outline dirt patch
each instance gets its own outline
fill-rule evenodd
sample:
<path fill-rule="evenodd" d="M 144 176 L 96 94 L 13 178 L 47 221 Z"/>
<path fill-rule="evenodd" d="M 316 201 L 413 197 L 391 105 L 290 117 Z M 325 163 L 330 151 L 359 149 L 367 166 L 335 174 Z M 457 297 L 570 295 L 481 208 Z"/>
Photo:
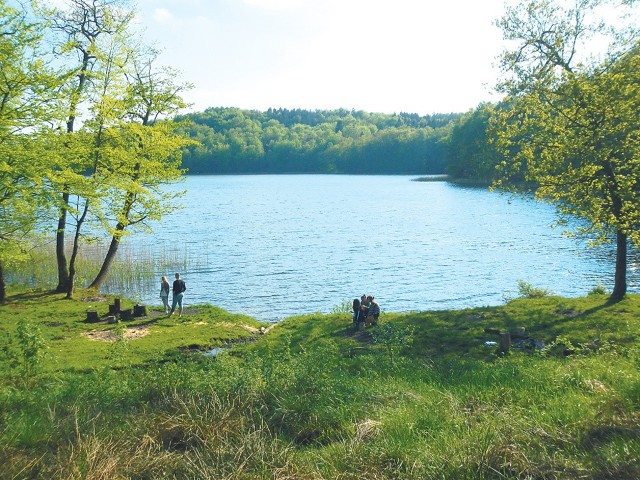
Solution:
<path fill-rule="evenodd" d="M 256 334 L 265 333 L 265 328 L 261 329 L 244 324 L 238 325 L 226 322 L 223 322 L 218 325 L 220 325 L 233 328 L 235 327 L 239 327 L 253 334 Z"/>
<path fill-rule="evenodd" d="M 89 332 L 83 333 L 83 335 L 94 341 L 107 341 L 111 342 L 116 340 L 116 336 L 113 330 L 95 330 Z M 149 328 L 145 326 L 135 326 L 126 328 L 124 335 L 125 340 L 134 340 L 150 334 Z"/>

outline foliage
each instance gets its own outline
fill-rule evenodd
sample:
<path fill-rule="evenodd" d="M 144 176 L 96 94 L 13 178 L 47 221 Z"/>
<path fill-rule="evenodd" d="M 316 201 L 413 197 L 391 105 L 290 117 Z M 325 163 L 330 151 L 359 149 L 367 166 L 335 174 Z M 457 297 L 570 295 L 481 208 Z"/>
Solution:
<path fill-rule="evenodd" d="M 428 174 L 443 173 L 446 152 L 442 140 L 449 129 L 449 124 L 460 115 L 454 114 L 441 114 L 425 116 L 404 113 L 393 115 L 343 110 L 317 111 L 273 109 L 263 112 L 233 108 L 209 108 L 203 112 L 190 114 L 184 117 L 193 122 L 183 130 L 200 143 L 188 148 L 184 155 L 184 164 L 191 173 L 307 173 Z"/>
<path fill-rule="evenodd" d="M 556 205 L 561 218 L 578 217 L 587 221 L 577 230 L 598 242 L 616 239 L 617 252 L 615 282 L 612 298 L 619 300 L 626 292 L 626 260 L 628 239 L 637 244 L 640 239 L 638 225 L 640 199 L 637 184 L 640 173 L 640 140 L 637 134 L 640 116 L 640 36 L 631 19 L 631 26 L 625 30 L 624 13 L 636 13 L 633 2 L 611 2 L 596 0 L 578 2 L 568 8 L 563 2 L 527 1 L 509 9 L 499 24 L 506 39 L 516 42 L 516 46 L 502 55 L 502 66 L 506 76 L 498 87 L 509 96 L 503 107 L 496 110 L 492 132 L 505 159 L 500 164 L 501 179 L 495 184 L 501 188 L 520 190 L 534 184 L 536 197 Z M 594 36 L 611 42 L 605 55 L 592 54 Z M 602 20 L 603 16 L 611 20 L 607 25 Z M 607 10 L 610 2 L 614 7 Z"/>
<path fill-rule="evenodd" d="M 0 361 L 9 367 L 9 371 L 18 368 L 20 376 L 27 382 L 31 381 L 35 375 L 39 372 L 42 360 L 45 358 L 48 346 L 41 332 L 40 326 L 23 318 L 18 321 L 14 332 L 5 331 L 1 350 Z"/>
<path fill-rule="evenodd" d="M 0 6 L 0 88 L 2 99 L 0 106 L 0 303 L 4 301 L 5 294 L 3 272 L 3 267 L 12 267 L 26 258 L 26 251 L 23 245 L 24 239 L 36 229 L 50 200 L 44 192 L 44 185 L 49 177 L 48 173 L 53 166 L 51 156 L 44 153 L 48 151 L 47 136 L 40 127 L 53 110 L 53 93 L 59 84 L 49 65 L 40 56 L 43 24 L 29 19 L 25 12 L 8 6 L 6 1 L 2 0 Z"/>
<path fill-rule="evenodd" d="M 414 331 L 413 327 L 407 327 L 401 326 L 389 321 L 382 321 L 372 332 L 372 337 L 374 344 L 382 345 L 386 349 L 391 363 L 395 365 L 395 360 L 399 352 L 404 349 L 410 348 L 414 340 Z"/>
<path fill-rule="evenodd" d="M 490 184 L 497 179 L 496 167 L 501 159 L 487 130 L 494 107 L 489 104 L 482 104 L 472 111 L 460 117 L 455 123 L 446 140 L 447 152 L 446 173 L 456 180 L 470 180 Z"/>
<path fill-rule="evenodd" d="M 184 171 L 180 166 L 182 148 L 193 143 L 180 133 L 175 122 L 163 119 L 174 115 L 186 105 L 180 95 L 190 86 L 177 82 L 177 72 L 155 66 L 157 52 L 145 50 L 142 44 L 134 44 L 134 13 L 128 0 L 70 1 L 50 8 L 37 2 L 22 2 L 13 10 L 0 1 L 0 61 L 3 73 L 0 86 L 4 96 L 0 109 L 0 211 L 5 219 L 0 227 L 0 303 L 4 297 L 3 266 L 15 269 L 15 262 L 26 259 L 25 239 L 38 226 L 41 230 L 57 210 L 55 230 L 48 224 L 48 232 L 55 231 L 58 280 L 57 290 L 72 297 L 80 246 L 93 240 L 93 235 L 112 235 L 113 244 L 94 283 L 97 288 L 105 276 L 126 228 L 150 228 L 151 223 L 179 207 L 176 199 L 181 193 L 168 193 L 163 187 L 179 180 Z M 91 226 L 92 236 L 86 235 L 87 225 Z"/>
<path fill-rule="evenodd" d="M 352 313 L 353 309 L 352 304 L 352 300 L 348 299 L 345 299 L 340 303 L 334 306 L 331 311 L 332 314 L 348 313 Z"/>
<path fill-rule="evenodd" d="M 587 294 L 592 295 L 604 295 L 608 293 L 608 291 L 604 285 L 600 284 L 598 284 Z"/>
<path fill-rule="evenodd" d="M 553 294 L 550 290 L 543 288 L 538 288 L 527 282 L 519 279 L 518 284 L 518 291 L 521 296 L 527 298 L 539 298 Z"/>

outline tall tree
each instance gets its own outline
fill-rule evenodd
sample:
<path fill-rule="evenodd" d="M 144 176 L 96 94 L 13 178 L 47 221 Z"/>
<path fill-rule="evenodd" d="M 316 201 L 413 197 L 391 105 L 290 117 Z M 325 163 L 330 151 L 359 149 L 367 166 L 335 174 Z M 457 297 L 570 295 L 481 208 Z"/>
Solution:
<path fill-rule="evenodd" d="M 57 89 L 56 79 L 48 67 L 39 57 L 43 24 L 28 19 L 28 12 L 7 7 L 5 0 L 0 0 L 0 303 L 5 301 L 4 266 L 12 266 L 26 256 L 25 239 L 37 226 L 38 215 L 49 198 L 43 194 L 43 185 L 51 170 L 50 156 L 43 152 L 47 135 L 40 130 L 52 107 L 52 93 Z"/>
<path fill-rule="evenodd" d="M 71 252 L 68 265 L 69 277 L 66 290 L 67 298 L 72 298 L 76 271 L 76 262 L 83 236 L 82 229 L 86 221 L 103 218 L 104 200 L 111 188 L 117 188 L 119 177 L 113 173 L 113 163 L 119 152 L 117 135 L 126 113 L 123 97 L 125 93 L 125 79 L 120 66 L 129 53 L 124 42 L 114 36 L 114 41 L 103 61 L 104 67 L 100 75 L 94 78 L 95 90 L 90 101 L 90 116 L 79 131 L 70 137 L 76 144 L 73 149 L 69 144 L 65 145 L 65 151 L 76 153 L 82 160 L 79 164 L 85 164 L 84 172 L 75 175 L 76 181 L 65 186 L 73 185 L 75 204 L 74 208 L 69 210 L 75 221 Z"/>
<path fill-rule="evenodd" d="M 150 221 L 155 221 L 179 207 L 175 200 L 182 194 L 166 191 L 162 186 L 178 181 L 182 173 L 181 164 L 182 148 L 195 143 L 181 132 L 177 123 L 169 120 L 159 121 L 161 117 L 174 116 L 186 105 L 181 95 L 190 85 L 177 82 L 177 74 L 173 69 L 155 67 L 158 52 L 152 51 L 144 54 L 133 55 L 130 60 L 128 76 L 128 92 L 124 102 L 128 121 L 117 128 L 117 156 L 111 159 L 110 175 L 117 179 L 118 187 L 111 189 L 112 214 L 116 225 L 111 228 L 112 238 L 102 266 L 89 288 L 98 288 L 104 281 L 128 227 L 148 227 Z"/>
<path fill-rule="evenodd" d="M 509 108 L 497 110 L 493 131 L 498 139 L 498 146 L 506 157 L 499 167 L 503 176 L 497 186 L 519 190 L 525 185 L 536 185 L 535 197 L 555 204 L 562 219 L 576 216 L 587 221 L 577 232 L 590 236 L 596 242 L 616 238 L 616 261 L 612 301 L 622 299 L 626 292 L 627 245 L 630 240 L 640 245 L 640 140 L 638 134 L 640 123 L 640 86 L 639 35 L 636 29 L 638 12 L 634 1 L 577 0 L 573 3 L 533 0 L 509 9 L 498 23 L 506 39 L 516 42 L 516 47 L 502 54 L 502 65 L 505 76 L 498 88 L 508 94 Z M 605 40 L 610 42 L 605 55 L 597 56 L 593 50 Z M 606 25 L 601 19 L 615 17 L 615 22 Z M 628 14 L 635 15 L 636 20 L 625 23 Z M 520 184 L 512 182 L 513 178 L 526 181 Z M 600 9 L 614 6 L 604 13 Z"/>
<path fill-rule="evenodd" d="M 68 67 L 65 77 L 67 81 L 63 92 L 63 100 L 66 104 L 64 121 L 67 134 L 71 135 L 76 131 L 78 118 L 83 111 L 83 107 L 91 96 L 95 78 L 104 72 L 104 59 L 110 57 L 105 51 L 105 44 L 110 49 L 113 43 L 113 38 L 122 36 L 131 22 L 134 12 L 129 8 L 127 0 L 65 0 L 68 8 L 41 10 L 40 14 L 51 19 L 53 31 L 58 33 L 56 54 L 58 59 Z M 56 234 L 56 254 L 58 269 L 58 283 L 56 292 L 69 292 L 72 288 L 68 263 L 65 250 L 66 245 L 65 234 L 67 227 L 67 215 L 73 208 L 71 201 L 73 183 L 63 184 L 61 186 L 61 203 Z M 59 178 L 70 177 L 82 183 L 77 175 L 83 173 L 90 159 L 84 158 L 72 150 L 67 151 L 68 163 Z M 80 232 L 76 223 L 76 238 Z"/>

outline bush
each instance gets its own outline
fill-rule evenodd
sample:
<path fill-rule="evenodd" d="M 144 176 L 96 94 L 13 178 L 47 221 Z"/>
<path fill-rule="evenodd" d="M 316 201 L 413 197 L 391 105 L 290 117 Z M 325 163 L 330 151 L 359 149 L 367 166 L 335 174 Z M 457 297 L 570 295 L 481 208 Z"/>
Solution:
<path fill-rule="evenodd" d="M 552 291 L 547 289 L 541 288 L 535 288 L 529 283 L 519 279 L 518 284 L 518 289 L 519 293 L 522 297 L 529 298 L 540 298 L 551 295 Z"/>
<path fill-rule="evenodd" d="M 605 286 L 602 284 L 598 284 L 587 294 L 590 295 L 605 295 L 609 293 Z"/>

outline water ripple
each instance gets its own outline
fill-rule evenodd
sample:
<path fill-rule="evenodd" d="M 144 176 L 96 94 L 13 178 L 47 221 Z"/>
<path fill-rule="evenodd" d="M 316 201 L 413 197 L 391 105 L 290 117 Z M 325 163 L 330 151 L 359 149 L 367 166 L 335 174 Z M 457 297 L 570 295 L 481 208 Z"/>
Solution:
<path fill-rule="evenodd" d="M 461 188 L 442 182 L 411 182 L 407 176 L 209 176 L 189 177 L 183 186 L 188 192 L 182 202 L 187 208 L 163 219 L 152 236 L 130 237 L 126 241 L 162 252 L 187 249 L 193 266 L 182 272 L 188 286 L 185 303 L 213 303 L 231 311 L 248 314 L 271 322 L 293 314 L 330 311 L 334 306 L 364 293 L 374 294 L 385 311 L 410 311 L 495 305 L 517 290 L 518 279 L 565 296 L 583 295 L 599 283 L 611 285 L 614 265 L 611 249 L 591 250 L 561 235 L 561 231 L 550 227 L 555 219 L 552 207 L 524 199 L 516 199 L 480 189 Z M 147 303 L 158 303 L 155 283 L 140 294 Z M 640 282 L 640 269 L 629 269 L 629 286 L 636 289 Z M 158 271 L 157 276 L 172 275 L 173 271 Z"/>

